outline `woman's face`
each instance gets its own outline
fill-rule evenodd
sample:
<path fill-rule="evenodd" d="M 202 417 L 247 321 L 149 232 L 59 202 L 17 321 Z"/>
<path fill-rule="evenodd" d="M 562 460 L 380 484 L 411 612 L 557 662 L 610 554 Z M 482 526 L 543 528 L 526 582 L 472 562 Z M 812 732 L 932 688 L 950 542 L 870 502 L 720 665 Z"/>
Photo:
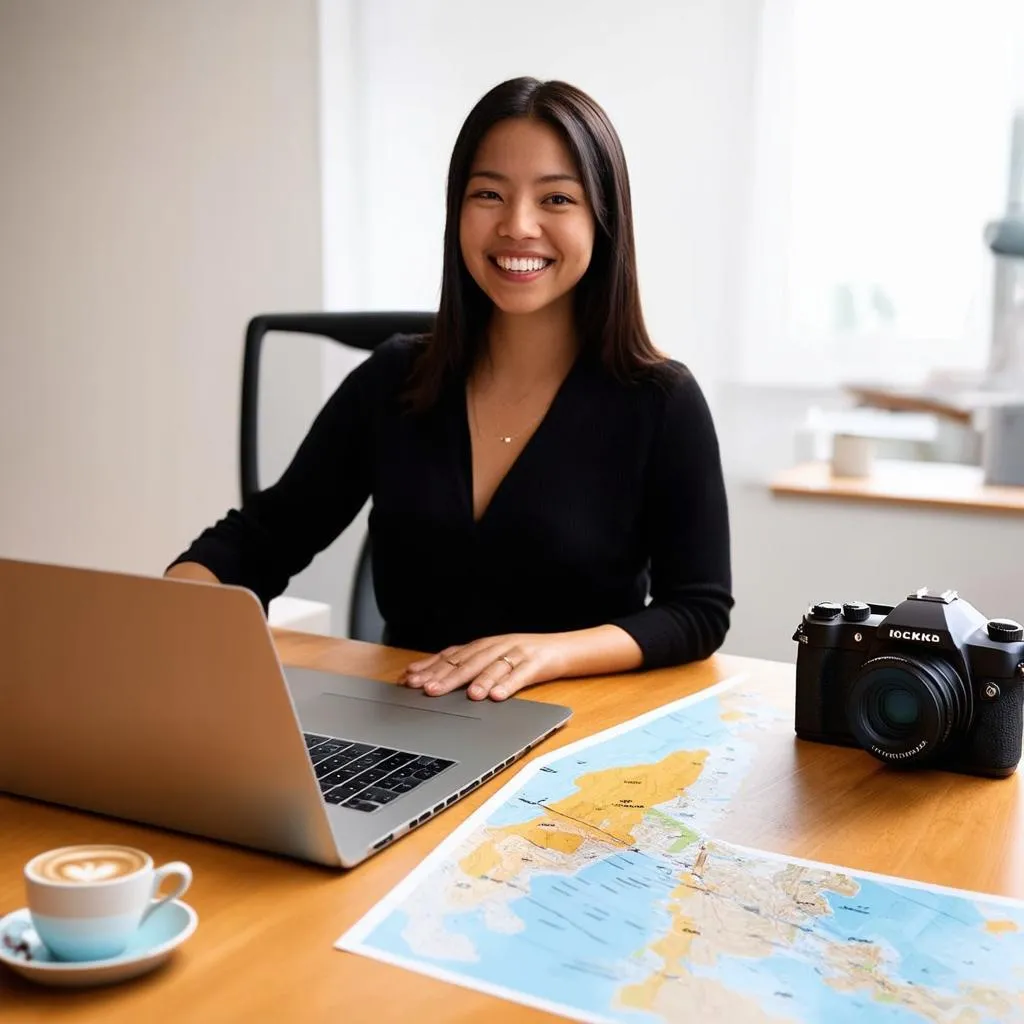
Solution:
<path fill-rule="evenodd" d="M 589 266 L 594 242 L 594 218 L 573 159 L 558 133 L 545 123 L 523 118 L 501 121 L 484 136 L 473 161 L 460 217 L 460 243 L 463 259 L 474 280 L 501 312 L 519 315 L 533 313 L 561 302 L 571 306 L 571 293 Z"/>

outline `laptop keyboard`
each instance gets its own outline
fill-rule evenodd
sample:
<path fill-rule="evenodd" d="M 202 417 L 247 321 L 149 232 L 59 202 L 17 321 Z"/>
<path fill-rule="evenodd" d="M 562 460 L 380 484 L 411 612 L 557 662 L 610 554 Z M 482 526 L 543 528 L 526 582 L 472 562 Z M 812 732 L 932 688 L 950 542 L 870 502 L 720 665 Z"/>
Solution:
<path fill-rule="evenodd" d="M 365 812 L 373 811 L 410 791 L 454 765 L 455 761 L 318 734 L 304 733 L 305 740 L 324 799 L 329 803 Z"/>

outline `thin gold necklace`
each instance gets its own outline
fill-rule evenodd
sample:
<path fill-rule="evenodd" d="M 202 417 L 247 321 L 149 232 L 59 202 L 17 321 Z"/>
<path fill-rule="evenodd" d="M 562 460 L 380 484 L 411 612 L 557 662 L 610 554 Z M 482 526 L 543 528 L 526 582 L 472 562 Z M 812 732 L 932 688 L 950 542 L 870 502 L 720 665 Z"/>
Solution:
<path fill-rule="evenodd" d="M 529 423 L 514 433 L 487 434 L 481 428 L 476 402 L 475 392 L 470 389 L 470 410 L 475 432 L 477 436 L 499 441 L 506 445 L 511 445 L 512 441 L 522 436 L 534 428 L 545 416 L 549 407 L 547 407 Z"/>

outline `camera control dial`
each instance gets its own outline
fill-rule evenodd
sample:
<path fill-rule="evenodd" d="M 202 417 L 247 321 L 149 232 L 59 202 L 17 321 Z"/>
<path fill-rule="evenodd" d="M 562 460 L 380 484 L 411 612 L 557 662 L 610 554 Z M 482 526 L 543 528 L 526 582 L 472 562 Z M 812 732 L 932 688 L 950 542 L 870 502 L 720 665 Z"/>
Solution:
<path fill-rule="evenodd" d="M 842 607 L 842 612 L 844 619 L 853 622 L 864 622 L 870 617 L 870 606 L 863 602 L 855 601 L 844 603 Z"/>
<path fill-rule="evenodd" d="M 811 613 L 814 618 L 829 620 L 837 619 L 842 612 L 842 606 L 835 602 L 826 601 L 814 604 L 811 609 Z"/>
<path fill-rule="evenodd" d="M 1010 643 L 1024 640 L 1024 626 L 1012 619 L 992 619 L 987 622 L 986 628 L 989 639 L 997 642 Z"/>

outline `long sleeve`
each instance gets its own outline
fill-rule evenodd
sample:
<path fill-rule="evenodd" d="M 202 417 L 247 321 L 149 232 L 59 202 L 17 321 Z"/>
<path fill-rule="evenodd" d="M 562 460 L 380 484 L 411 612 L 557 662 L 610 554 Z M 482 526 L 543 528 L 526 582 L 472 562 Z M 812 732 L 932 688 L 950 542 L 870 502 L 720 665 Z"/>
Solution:
<path fill-rule="evenodd" d="M 680 664 L 708 657 L 721 646 L 727 632 L 732 604 L 728 509 L 717 437 L 705 398 L 693 377 L 683 369 L 669 386 L 648 466 L 644 517 L 650 545 L 651 603 L 644 608 L 612 621 L 629 633 L 642 649 L 645 669 Z"/>
<path fill-rule="evenodd" d="M 174 562 L 195 561 L 209 568 L 222 582 L 248 587 L 266 604 L 285 590 L 291 577 L 306 567 L 316 554 L 328 546 L 353 519 L 370 495 L 373 475 L 375 419 L 383 405 L 394 401 L 401 374 L 407 365 L 408 346 L 389 341 L 348 375 L 321 410 L 285 472 L 275 484 L 259 492 L 202 533 Z"/>

